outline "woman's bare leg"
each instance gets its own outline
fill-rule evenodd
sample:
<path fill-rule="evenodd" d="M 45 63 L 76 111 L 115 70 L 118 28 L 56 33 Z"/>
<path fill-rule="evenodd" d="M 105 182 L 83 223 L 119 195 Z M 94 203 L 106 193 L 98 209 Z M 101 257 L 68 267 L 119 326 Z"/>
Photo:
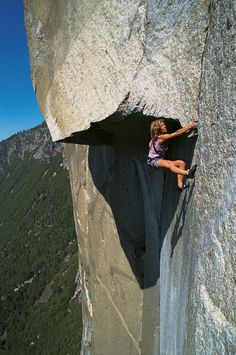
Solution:
<path fill-rule="evenodd" d="M 183 170 L 186 171 L 186 165 L 184 161 L 178 160 L 176 161 L 174 161 L 173 164 Z M 183 176 L 185 176 L 181 174 L 177 174 L 177 182 L 179 188 L 180 186 L 180 189 L 183 185 Z"/>
<path fill-rule="evenodd" d="M 163 168 L 167 169 L 176 174 L 177 174 L 177 181 L 178 187 L 182 187 L 183 181 L 183 176 L 184 176 L 188 174 L 185 168 L 186 166 L 185 162 L 181 160 L 172 161 L 163 159 L 158 161 L 158 168 Z"/>

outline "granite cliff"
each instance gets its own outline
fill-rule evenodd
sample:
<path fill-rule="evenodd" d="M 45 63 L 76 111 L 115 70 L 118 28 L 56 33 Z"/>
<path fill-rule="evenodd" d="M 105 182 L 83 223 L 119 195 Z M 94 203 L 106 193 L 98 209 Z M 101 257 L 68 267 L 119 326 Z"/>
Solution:
<path fill-rule="evenodd" d="M 110 354 L 211 355 L 236 354 L 235 299 L 235 137 L 235 42 L 235 21 L 236 3 L 232 0 L 199 0 L 165 1 L 159 0 L 99 1 L 25 0 L 25 18 L 30 56 L 32 79 L 38 101 L 54 140 L 67 143 L 65 150 L 69 169 L 79 249 L 83 299 L 83 337 L 82 354 Z M 199 139 L 183 136 L 172 144 L 169 154 L 173 158 L 182 158 L 189 164 L 197 162 L 199 166 L 195 180 L 187 191 L 180 195 L 176 190 L 175 177 L 171 174 L 149 169 L 145 163 L 150 121 L 156 117 L 165 117 L 171 130 L 194 119 L 199 119 Z"/>

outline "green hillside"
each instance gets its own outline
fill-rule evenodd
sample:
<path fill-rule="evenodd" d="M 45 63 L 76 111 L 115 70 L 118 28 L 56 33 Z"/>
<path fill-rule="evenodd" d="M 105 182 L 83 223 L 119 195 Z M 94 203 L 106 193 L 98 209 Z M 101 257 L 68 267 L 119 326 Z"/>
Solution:
<path fill-rule="evenodd" d="M 67 355 L 74 355 L 79 353 L 80 347 L 82 318 L 81 314 L 80 293 L 75 281 L 78 268 L 77 245 L 74 227 L 68 172 L 63 161 L 62 146 L 57 146 L 51 142 L 47 129 L 44 124 L 36 128 L 14 136 L 6 141 L 0 142 L 0 283 L 0 354 L 15 355 L 39 354 L 46 355 L 60 354 Z"/>

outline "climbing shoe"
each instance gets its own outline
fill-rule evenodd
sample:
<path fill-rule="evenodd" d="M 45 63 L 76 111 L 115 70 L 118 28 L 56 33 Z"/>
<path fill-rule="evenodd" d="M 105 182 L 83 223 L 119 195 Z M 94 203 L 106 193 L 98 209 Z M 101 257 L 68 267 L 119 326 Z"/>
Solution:
<path fill-rule="evenodd" d="M 189 183 L 183 183 L 181 187 L 178 187 L 178 191 L 180 192 L 184 191 L 188 186 L 189 188 Z"/>
<path fill-rule="evenodd" d="M 186 177 L 192 179 L 194 178 L 194 175 L 196 171 L 197 165 L 198 164 L 196 164 L 191 167 L 191 168 L 187 170 L 187 174 Z"/>
<path fill-rule="evenodd" d="M 194 129 L 194 131 L 193 129 L 187 137 L 190 138 L 198 136 L 198 132 L 197 129 Z"/>

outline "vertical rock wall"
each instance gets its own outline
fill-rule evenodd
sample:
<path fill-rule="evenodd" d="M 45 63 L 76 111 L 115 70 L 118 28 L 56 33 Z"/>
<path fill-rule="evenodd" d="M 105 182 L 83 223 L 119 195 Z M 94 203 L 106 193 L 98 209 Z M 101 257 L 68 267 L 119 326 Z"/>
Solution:
<path fill-rule="evenodd" d="M 25 0 L 25 14 L 33 82 L 40 105 L 54 139 L 72 143 L 66 145 L 66 154 L 69 166 L 80 257 L 83 294 L 84 331 L 82 354 L 152 354 L 169 355 L 236 354 L 235 303 L 235 125 L 235 0 L 137 1 L 83 1 L 73 0 L 69 2 Z M 148 138 L 148 128 L 153 116 L 179 119 L 182 125 L 194 117 L 199 119 L 199 139 L 183 136 L 171 144 L 169 151 L 170 158 L 199 163 L 196 179 L 181 196 L 176 190 L 176 176 L 148 168 L 145 163 Z M 169 118 L 168 125 L 171 130 L 177 127 L 177 122 Z"/>
<path fill-rule="evenodd" d="M 136 168 L 135 163 L 130 160 L 122 159 L 122 155 L 107 146 L 84 148 L 78 145 L 66 145 L 66 155 L 70 165 L 70 173 L 76 225 L 79 238 L 79 245 L 83 294 L 84 339 L 83 344 L 83 353 L 94 353 L 101 354 L 105 353 L 130 354 L 136 354 L 140 353 L 143 296 L 142 289 L 142 266 L 140 260 L 143 253 L 144 240 L 142 198 L 138 180 L 134 180 Z M 134 169 L 126 166 L 131 163 Z"/>

